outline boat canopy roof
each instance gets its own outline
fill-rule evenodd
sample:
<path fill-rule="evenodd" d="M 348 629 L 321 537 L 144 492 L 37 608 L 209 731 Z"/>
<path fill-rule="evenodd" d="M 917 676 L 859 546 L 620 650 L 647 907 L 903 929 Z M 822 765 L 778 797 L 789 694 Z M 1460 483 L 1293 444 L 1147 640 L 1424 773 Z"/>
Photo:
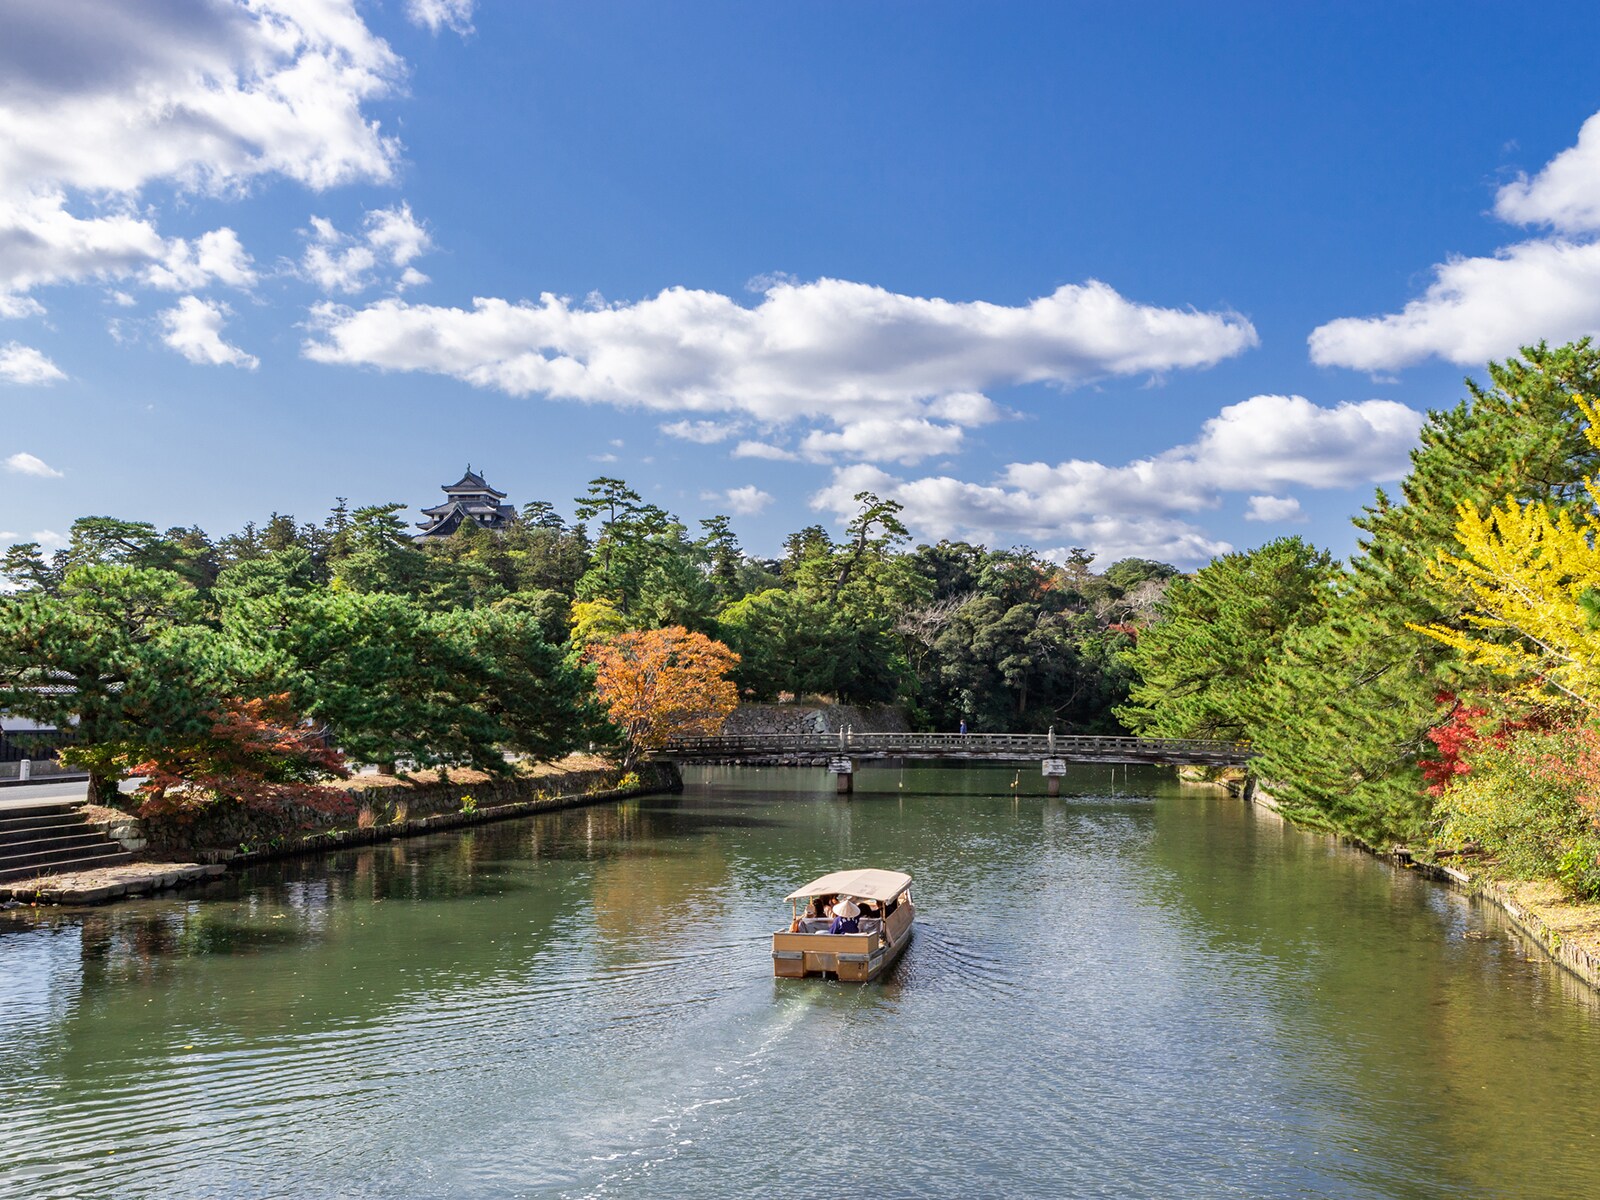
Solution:
<path fill-rule="evenodd" d="M 836 871 L 818 878 L 791 893 L 786 899 L 793 900 L 828 894 L 837 894 L 870 900 L 885 901 L 893 899 L 912 882 L 911 876 L 906 873 L 874 869 Z"/>

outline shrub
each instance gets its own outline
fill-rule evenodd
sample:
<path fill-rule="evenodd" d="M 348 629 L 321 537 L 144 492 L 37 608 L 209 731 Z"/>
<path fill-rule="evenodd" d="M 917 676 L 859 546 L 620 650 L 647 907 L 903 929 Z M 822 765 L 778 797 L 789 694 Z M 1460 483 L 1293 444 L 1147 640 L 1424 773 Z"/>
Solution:
<path fill-rule="evenodd" d="M 1588 727 L 1519 730 L 1506 737 L 1478 741 L 1463 754 L 1468 770 L 1455 776 L 1440 794 L 1441 838 L 1447 845 L 1475 841 L 1496 857 L 1504 873 L 1513 878 L 1550 878 L 1558 881 L 1570 897 L 1583 900 L 1600 899 L 1600 826 L 1596 820 L 1600 799 L 1600 735 Z"/>

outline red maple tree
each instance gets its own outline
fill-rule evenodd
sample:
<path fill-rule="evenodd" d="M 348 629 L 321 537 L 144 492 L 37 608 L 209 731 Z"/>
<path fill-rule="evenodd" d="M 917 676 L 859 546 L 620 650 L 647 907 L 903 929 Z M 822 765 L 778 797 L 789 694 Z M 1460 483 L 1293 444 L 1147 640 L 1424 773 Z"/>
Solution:
<path fill-rule="evenodd" d="M 294 713 L 285 694 L 263 698 L 226 700 L 207 734 L 156 751 L 146 760 L 125 764 L 129 774 L 144 777 L 136 792 L 141 801 L 138 816 L 181 811 L 225 799 L 256 809 L 278 810 L 296 804 L 333 814 L 351 805 L 348 794 L 321 782 L 329 777 L 348 777 L 343 756 Z"/>

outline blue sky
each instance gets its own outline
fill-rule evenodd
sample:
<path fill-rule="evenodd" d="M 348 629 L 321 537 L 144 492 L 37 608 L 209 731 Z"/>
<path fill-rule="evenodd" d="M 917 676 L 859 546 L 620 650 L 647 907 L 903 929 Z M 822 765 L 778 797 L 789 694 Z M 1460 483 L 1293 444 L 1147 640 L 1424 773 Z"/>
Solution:
<path fill-rule="evenodd" d="M 756 553 L 813 520 L 836 526 L 863 487 L 901 499 L 915 533 L 1199 562 L 1294 531 L 1345 554 L 1354 544 L 1347 518 L 1402 467 L 1422 412 L 1460 398 L 1462 376 L 1527 341 L 1600 331 L 1600 123 L 1593 6 L 1473 4 L 559 4 L 448 0 L 147 0 L 0 0 L 0 307 L 0 536 L 53 541 L 77 515 L 104 513 L 226 532 L 275 510 L 319 520 L 335 498 L 428 505 L 469 460 L 517 502 L 544 497 L 564 507 L 593 474 L 617 474 L 689 520 L 725 511 Z"/>

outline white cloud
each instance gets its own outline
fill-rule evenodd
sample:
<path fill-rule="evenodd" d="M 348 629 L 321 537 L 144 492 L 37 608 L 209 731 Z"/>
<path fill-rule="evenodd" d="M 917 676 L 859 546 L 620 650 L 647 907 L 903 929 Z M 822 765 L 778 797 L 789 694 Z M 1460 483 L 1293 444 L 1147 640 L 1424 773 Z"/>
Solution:
<path fill-rule="evenodd" d="M 226 305 L 189 295 L 182 298 L 177 306 L 159 314 L 164 331 L 162 340 L 192 363 L 208 365 L 232 365 L 254 370 L 258 365 L 258 359 L 221 339 L 221 331 L 229 310 Z"/>
<path fill-rule="evenodd" d="M 309 220 L 312 227 L 299 272 L 327 292 L 355 293 L 370 287 L 375 281 L 372 274 L 383 264 L 406 269 L 396 282 L 401 288 L 427 282 L 427 277 L 407 264 L 433 247 L 431 238 L 424 226 L 416 221 L 407 203 L 399 206 L 365 213 L 363 234 L 345 235 L 326 219 L 314 216 Z"/>
<path fill-rule="evenodd" d="M 238 288 L 250 288 L 258 280 L 251 258 L 232 229 L 224 227 L 204 234 L 192 245 L 183 239 L 173 239 L 168 245 L 163 261 L 146 269 L 142 278 L 152 287 L 171 291 L 192 290 L 205 287 L 214 281 Z"/>
<path fill-rule="evenodd" d="M 865 420 L 850 422 L 835 432 L 813 431 L 801 441 L 801 455 L 811 461 L 824 461 L 840 456 L 856 460 L 889 461 L 910 464 L 932 456 L 954 453 L 960 449 L 964 435 L 960 426 L 937 424 L 921 418 L 870 418 Z"/>
<path fill-rule="evenodd" d="M 719 492 L 705 492 L 700 495 L 703 500 L 716 501 L 726 505 L 730 512 L 736 515 L 754 515 L 759 513 L 771 504 L 775 497 L 752 484 Z"/>
<path fill-rule="evenodd" d="M 1435 278 L 1422 297 L 1408 303 L 1400 313 L 1368 318 L 1340 318 L 1316 328 L 1308 339 L 1313 362 L 1371 371 L 1402 368 L 1435 356 L 1461 365 L 1476 365 L 1542 339 L 1557 343 L 1600 331 L 1600 244 L 1555 239 L 1530 241 L 1511 246 L 1490 257 L 1457 258 L 1435 268 Z"/>
<path fill-rule="evenodd" d="M 682 420 L 675 422 L 663 424 L 659 427 L 661 432 L 675 438 L 701 444 L 714 444 L 727 440 L 737 432 L 737 426 L 706 420 L 695 421 Z"/>
<path fill-rule="evenodd" d="M 29 539 L 39 544 L 42 549 L 55 549 L 65 547 L 69 542 L 69 538 L 61 533 L 47 529 L 35 531 Z"/>
<path fill-rule="evenodd" d="M 260 176 L 279 174 L 318 190 L 356 180 L 390 180 L 399 146 L 364 113 L 363 104 L 396 93 L 404 71 L 400 58 L 365 26 L 352 0 L 169 0 L 134 5 L 121 0 L 53 0 L 48 4 L 9 4 L 0 51 L 0 287 L 0 308 L 40 284 L 129 277 L 146 270 L 157 287 L 196 288 L 202 275 L 238 284 L 252 273 L 242 252 L 216 257 L 231 230 L 204 235 L 195 246 L 161 237 L 150 214 L 133 206 L 142 189 L 159 180 L 191 193 L 236 194 Z M 82 196 L 93 199 L 93 216 L 73 211 Z"/>
<path fill-rule="evenodd" d="M 340 232 L 325 218 L 312 217 L 313 234 L 301 261 L 301 273 L 325 291 L 357 292 L 369 285 L 369 272 L 377 265 L 377 255 L 371 247 L 354 241 Z"/>
<path fill-rule="evenodd" d="M 94 278 L 121 278 L 165 259 L 171 248 L 146 218 L 119 212 L 83 220 L 65 211 L 66 197 L 61 191 L 49 191 L 13 200 L 0 191 L 0 292 L 12 297 L 8 304 L 22 303 L 21 294 L 36 286 Z"/>
<path fill-rule="evenodd" d="M 1576 145 L 1556 156 L 1534 178 L 1521 177 L 1498 190 L 1495 211 L 1502 219 L 1516 224 L 1549 226 L 1558 235 L 1515 243 L 1486 256 L 1452 257 L 1435 267 L 1432 281 L 1421 296 L 1408 302 L 1399 313 L 1335 319 L 1315 329 L 1308 339 L 1313 362 L 1375 372 L 1400 368 L 1434 357 L 1464 365 L 1478 365 L 1538 341 L 1563 342 L 1600 332 L 1600 227 L 1600 113 L 1586 120 Z"/>
<path fill-rule="evenodd" d="M 0 380 L 26 385 L 48 384 L 67 377 L 51 360 L 38 350 L 13 341 L 0 347 Z"/>
<path fill-rule="evenodd" d="M 1496 199 L 1495 212 L 1510 223 L 1529 225 L 1542 224 L 1568 234 L 1600 231 L 1600 113 L 1585 120 L 1576 145 L 1558 154 L 1532 179 L 1523 176 L 1501 188 Z"/>
<path fill-rule="evenodd" d="M 976 392 L 956 392 L 938 397 L 928 405 L 927 413 L 930 417 L 952 421 L 958 424 L 971 427 L 990 423 L 999 420 L 1005 412 L 987 396 Z"/>
<path fill-rule="evenodd" d="M 33 298 L 0 291 L 0 319 L 13 319 L 41 315 L 45 312 L 44 307 Z"/>
<path fill-rule="evenodd" d="M 1267 495 L 1254 495 L 1249 497 L 1247 509 L 1244 515 L 1247 521 L 1278 522 L 1296 520 L 1301 516 L 1301 507 L 1298 499 L 1291 497 L 1278 497 Z"/>
<path fill-rule="evenodd" d="M 865 490 L 903 503 L 902 517 L 917 534 L 931 538 L 964 537 L 999 546 L 1014 541 L 1060 541 L 1061 545 L 1046 554 L 1062 562 L 1070 546 L 1087 546 L 1103 563 L 1130 556 L 1149 557 L 1188 566 L 1232 550 L 1231 544 L 1213 538 L 1191 523 L 1174 517 L 1127 514 L 1102 510 L 1069 512 L 1057 504 L 1049 514 L 1034 511 L 1044 499 L 998 485 L 981 485 L 941 476 L 902 480 L 866 463 L 837 469 L 831 482 L 812 497 L 813 508 L 830 511 L 842 520 L 858 511 L 855 495 Z"/>
<path fill-rule="evenodd" d="M 790 272 L 778 271 L 760 273 L 749 278 L 745 284 L 745 291 L 757 294 L 764 294 L 773 287 L 785 284 L 797 284 L 801 282 L 799 278 Z"/>
<path fill-rule="evenodd" d="M 34 455 L 24 452 L 16 452 L 5 459 L 3 465 L 10 472 L 45 478 L 61 478 L 63 473 L 53 468 Z"/>
<path fill-rule="evenodd" d="M 388 261 L 398 266 L 403 266 L 432 249 L 432 240 L 428 232 L 414 217 L 408 203 L 403 203 L 398 206 L 367 212 L 364 221 L 366 227 L 365 238 Z"/>
<path fill-rule="evenodd" d="M 1414 446 L 1425 415 L 1395 401 L 1375 399 L 1323 408 L 1300 396 L 1260 395 L 1222 409 L 1218 416 L 1207 421 L 1197 442 L 1166 452 L 1159 460 L 1175 464 L 1192 460 L 1215 488 L 1243 491 L 1243 486 L 1301 486 L 1329 488 L 1399 479 L 1409 468 L 1409 451 Z"/>
<path fill-rule="evenodd" d="M 156 180 L 171 180 L 190 190 L 225 191 L 264 174 L 281 174 L 318 189 L 362 179 L 389 180 L 398 149 L 362 111 L 362 103 L 394 92 L 404 65 L 383 40 L 368 30 L 351 0 L 168 0 L 159 4 L 128 4 L 118 0 L 54 0 L 49 4 L 11 5 L 0 60 L 0 119 L 8 133 L 0 145 L 0 178 L 9 187 L 46 187 L 129 194 Z"/>
<path fill-rule="evenodd" d="M 782 447 L 768 443 L 754 440 L 744 440 L 737 445 L 732 454 L 733 458 L 750 458 L 774 461 L 798 461 L 799 456 L 793 452 Z"/>
<path fill-rule="evenodd" d="M 928 537 L 965 536 L 996 544 L 1017 538 L 1047 545 L 1086 545 L 1106 559 L 1135 554 L 1189 564 L 1229 549 L 1184 517 L 1219 506 L 1222 494 L 1284 485 L 1325 488 L 1392 479 L 1404 473 L 1423 415 L 1391 401 L 1373 400 L 1323 409 L 1302 397 L 1263 395 L 1228 407 L 1206 423 L 1196 441 L 1118 467 L 1085 460 L 1009 464 L 989 483 L 973 483 L 942 475 L 907 480 L 866 464 L 837 468 L 830 483 L 812 497 L 813 506 L 843 517 L 855 512 L 854 494 L 865 489 L 904 503 L 906 524 Z"/>
<path fill-rule="evenodd" d="M 406 9 L 408 18 L 415 24 L 424 27 L 437 34 L 441 28 L 448 28 L 462 36 L 473 32 L 471 18 L 477 0 L 407 0 Z"/>
<path fill-rule="evenodd" d="M 871 285 L 824 279 L 809 283 L 775 282 L 753 309 L 717 293 L 674 287 L 641 302 L 582 307 L 548 293 L 532 304 L 479 297 L 470 309 L 416 305 L 390 298 L 356 310 L 327 303 L 312 310 L 317 334 L 304 349 L 314 361 L 438 373 L 499 391 L 711 416 L 732 414 L 773 426 L 822 419 L 843 427 L 868 419 L 939 418 L 967 425 L 993 420 L 999 411 L 982 393 L 987 387 L 1046 382 L 1069 387 L 1098 377 L 1152 373 L 1214 364 L 1257 344 L 1253 326 L 1237 314 L 1160 308 L 1132 303 L 1101 282 L 1065 287 L 1022 306 L 902 296 Z"/>

